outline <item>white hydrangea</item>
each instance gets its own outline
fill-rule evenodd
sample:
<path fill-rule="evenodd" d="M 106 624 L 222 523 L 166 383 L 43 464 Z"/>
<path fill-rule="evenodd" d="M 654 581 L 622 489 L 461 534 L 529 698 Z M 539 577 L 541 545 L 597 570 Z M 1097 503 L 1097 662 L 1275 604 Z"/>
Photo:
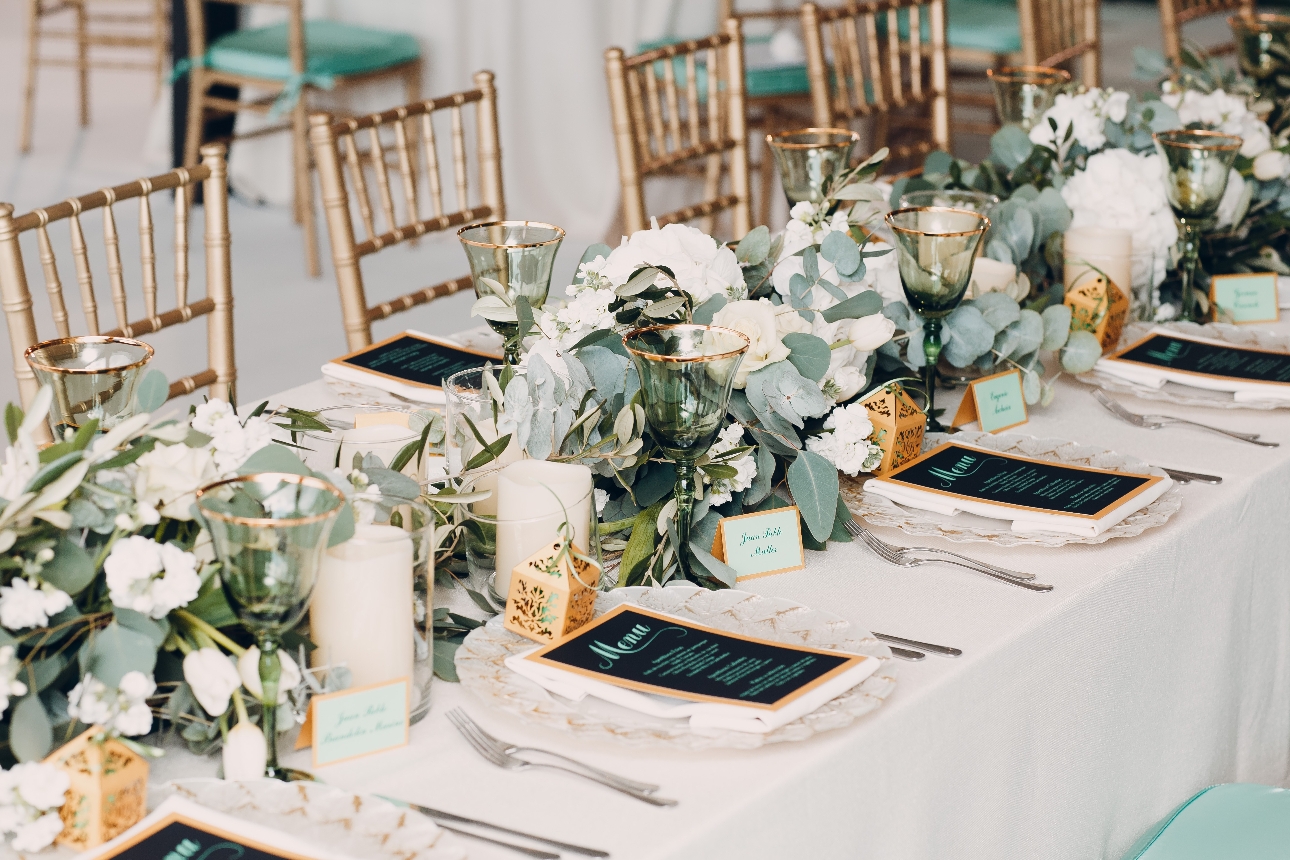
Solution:
<path fill-rule="evenodd" d="M 254 453 L 272 442 L 274 428 L 264 416 L 257 416 L 241 421 L 228 403 L 218 400 L 210 400 L 196 408 L 191 425 L 193 429 L 212 438 L 211 446 L 217 470 L 223 475 L 232 474 Z"/>
<path fill-rule="evenodd" d="M 197 597 L 201 582 L 196 570 L 196 557 L 172 544 L 161 544 L 140 535 L 134 535 L 117 541 L 103 565 L 110 598 L 115 605 L 135 610 L 153 618 L 162 618 L 172 610 L 185 605 Z"/>
<path fill-rule="evenodd" d="M 11 501 L 20 495 L 38 470 L 40 465 L 38 459 L 17 446 L 11 446 L 6 449 L 3 462 L 0 462 L 0 498 Z"/>
<path fill-rule="evenodd" d="M 53 765 L 37 762 L 27 762 L 16 765 L 12 770 L 0 772 L 0 833 L 13 833 L 12 848 L 18 852 L 38 852 L 49 846 L 63 829 L 63 823 L 58 811 L 63 804 L 70 785 L 70 777 L 65 771 Z"/>
<path fill-rule="evenodd" d="M 1075 95 L 1060 94 L 1029 133 L 1033 143 L 1057 149 L 1065 157 L 1067 129 L 1072 129 L 1072 139 L 1091 153 L 1106 145 L 1105 124 L 1107 120 L 1118 123 L 1126 118 L 1130 93 L 1108 89 L 1094 88 Z M 1050 118 L 1056 122 L 1056 132 L 1049 123 Z"/>
<path fill-rule="evenodd" d="M 820 244 L 830 232 L 848 233 L 850 229 L 848 212 L 839 210 L 828 216 L 827 211 L 831 204 L 826 201 L 816 204 L 806 201 L 798 201 L 790 211 L 790 220 L 785 228 L 784 240 L 779 259 L 784 260 L 809 246 Z"/>
<path fill-rule="evenodd" d="M 608 308 L 617 296 L 612 286 L 597 287 L 592 285 L 575 284 L 566 287 L 566 294 L 572 298 L 555 312 L 543 311 L 537 319 L 537 325 L 545 337 L 559 342 L 560 346 L 566 349 L 571 348 L 588 334 L 595 330 L 612 328 L 615 323 L 614 317 Z"/>
<path fill-rule="evenodd" d="M 26 695 L 28 689 L 26 685 L 16 679 L 21 669 L 21 661 L 17 658 L 15 648 L 9 645 L 0 647 L 0 716 L 7 709 L 10 698 Z"/>
<path fill-rule="evenodd" d="M 0 587 L 0 625 L 11 630 L 45 626 L 51 617 L 71 605 L 73 601 L 69 595 L 48 583 L 31 581 L 22 577 L 15 577 L 8 586 Z"/>
<path fill-rule="evenodd" d="M 1187 126 L 1199 123 L 1211 129 L 1242 138 L 1241 154 L 1249 158 L 1254 158 L 1272 147 L 1272 135 L 1267 125 L 1250 109 L 1243 97 L 1228 94 L 1221 89 L 1208 93 L 1191 90 L 1164 92 L 1160 100 L 1176 110 L 1182 125 Z"/>
<path fill-rule="evenodd" d="M 639 231 L 626 238 L 609 256 L 598 274 L 615 286 L 625 284 L 635 270 L 647 265 L 666 267 L 673 273 L 681 289 L 691 295 L 698 305 L 715 295 L 721 294 L 731 301 L 746 299 L 747 289 L 735 253 L 698 229 L 680 224 L 670 224 L 663 227 Z M 671 285 L 665 278 L 660 278 L 660 285 Z"/>
<path fill-rule="evenodd" d="M 151 677 L 138 671 L 130 671 L 122 677 L 115 690 L 109 689 L 102 681 L 87 673 L 68 695 L 68 715 L 87 725 L 99 725 L 116 734 L 130 736 L 144 735 L 150 731 L 152 723 L 152 711 L 145 700 L 156 691 L 155 683 Z"/>
<path fill-rule="evenodd" d="M 1151 278 L 1153 286 L 1162 282 L 1169 265 L 1169 253 L 1178 240 L 1177 226 L 1165 194 L 1164 167 L 1158 154 L 1138 155 L 1124 149 L 1110 149 L 1090 156 L 1084 170 L 1076 172 L 1062 187 L 1061 194 L 1072 213 L 1071 227 L 1096 226 L 1131 230 L 1135 260 L 1134 283 L 1144 283 L 1148 274 L 1144 267 L 1152 266 Z"/>
<path fill-rule="evenodd" d="M 870 471 L 880 463 L 883 455 L 881 447 L 868 440 L 874 428 L 862 403 L 854 403 L 834 408 L 822 426 L 831 432 L 808 437 L 806 441 L 807 449 L 824 457 L 841 472 L 853 477 L 863 471 Z"/>
<path fill-rule="evenodd" d="M 731 466 L 737 470 L 737 474 L 734 478 L 718 479 L 711 482 L 710 497 L 712 506 L 721 505 L 731 500 L 733 492 L 741 491 L 750 487 L 757 474 L 756 463 L 751 450 L 735 459 L 722 461 L 722 464 Z M 738 424 L 731 424 L 720 432 L 716 441 L 709 450 L 709 457 L 714 457 L 744 444 L 743 439 L 744 428 Z M 706 484 L 710 479 L 705 476 L 704 480 Z"/>
<path fill-rule="evenodd" d="M 179 444 L 159 445 L 139 458 L 136 464 L 134 487 L 136 497 L 141 503 L 169 518 L 188 521 L 192 519 L 191 509 L 198 489 L 218 479 L 221 475 L 216 465 L 213 453 L 208 447 L 194 448 Z"/>

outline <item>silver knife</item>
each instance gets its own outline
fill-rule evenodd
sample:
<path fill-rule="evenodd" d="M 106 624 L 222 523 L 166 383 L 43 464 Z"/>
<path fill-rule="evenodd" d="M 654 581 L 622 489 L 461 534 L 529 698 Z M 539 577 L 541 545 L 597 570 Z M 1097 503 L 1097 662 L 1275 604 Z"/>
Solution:
<path fill-rule="evenodd" d="M 916 662 L 925 659 L 926 655 L 922 652 L 898 647 L 891 647 L 890 650 L 893 656 L 907 661 Z"/>
<path fill-rule="evenodd" d="M 493 844 L 532 857 L 536 860 L 560 860 L 560 854 L 519 845 L 468 831 L 451 827 L 438 823 L 441 829 L 458 835 Z"/>
<path fill-rule="evenodd" d="M 536 835 L 494 824 L 439 810 L 393 798 L 384 798 L 398 805 L 411 808 L 437 821 L 444 821 L 490 829 L 498 832 L 520 837 L 551 846 L 558 849 L 598 858 L 607 858 L 611 856 L 608 852 L 584 847 Z"/>
<path fill-rule="evenodd" d="M 1216 476 L 1175 469 L 1160 467 L 1174 480 L 1180 483 L 1188 483 L 1192 481 L 1214 485 L 1221 484 L 1224 479 L 1220 476 Z"/>
<path fill-rule="evenodd" d="M 871 633 L 875 638 L 888 642 L 950 657 L 957 657 L 962 655 L 962 651 L 956 648 L 932 644 L 885 634 L 875 632 Z"/>

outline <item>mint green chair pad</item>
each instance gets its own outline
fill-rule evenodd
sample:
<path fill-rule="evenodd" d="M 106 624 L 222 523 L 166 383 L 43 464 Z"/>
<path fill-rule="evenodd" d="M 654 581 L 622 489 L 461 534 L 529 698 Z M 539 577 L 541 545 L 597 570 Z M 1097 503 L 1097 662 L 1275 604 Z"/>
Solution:
<path fill-rule="evenodd" d="M 1286 860 L 1290 855 L 1290 790 L 1254 784 L 1224 784 L 1205 789 L 1184 803 L 1140 838 L 1121 860 Z"/>
<path fill-rule="evenodd" d="M 416 38 L 406 34 L 365 28 L 329 20 L 313 20 L 305 22 L 306 77 L 320 79 L 378 71 L 418 59 L 421 52 Z M 293 77 L 288 50 L 288 28 L 283 24 L 233 32 L 218 39 L 209 46 L 205 65 L 211 69 L 265 79 L 286 81 Z"/>
<path fill-rule="evenodd" d="M 757 97 L 810 94 L 810 87 L 806 64 L 781 64 L 773 62 L 767 55 L 762 61 L 761 55 L 767 53 L 766 48 L 771 36 L 745 37 L 745 97 Z M 707 101 L 707 83 L 706 66 L 701 57 L 696 57 L 696 81 L 700 101 Z M 686 79 L 685 58 L 678 57 L 673 59 L 673 70 L 678 87 L 684 87 Z M 638 51 L 643 52 L 673 44 L 680 40 L 669 39 L 643 42 L 638 47 Z M 655 64 L 656 74 L 661 81 L 663 76 L 662 61 Z"/>
<path fill-rule="evenodd" d="M 986 51 L 997 54 L 1006 55 L 1020 53 L 1022 49 L 1018 12 L 1015 3 L 997 2 L 993 0 L 951 0 L 947 4 L 947 42 L 951 48 Z"/>

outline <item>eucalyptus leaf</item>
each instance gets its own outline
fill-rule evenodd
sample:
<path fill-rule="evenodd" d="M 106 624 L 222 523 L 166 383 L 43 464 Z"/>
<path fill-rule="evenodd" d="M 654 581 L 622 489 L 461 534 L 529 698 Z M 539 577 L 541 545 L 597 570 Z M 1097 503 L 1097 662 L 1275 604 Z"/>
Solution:
<path fill-rule="evenodd" d="M 824 238 L 821 244 L 821 253 L 824 258 L 835 266 L 839 274 L 845 277 L 851 276 L 861 265 L 860 249 L 854 240 L 847 234 L 839 231 L 831 231 Z"/>
<path fill-rule="evenodd" d="M 976 358 L 990 350 L 994 344 L 995 330 L 976 306 L 960 305 L 944 321 L 942 354 L 954 367 L 966 367 L 975 362 Z"/>
<path fill-rule="evenodd" d="M 37 694 L 33 692 L 19 700 L 10 719 L 9 732 L 9 745 L 12 752 L 19 762 L 41 761 L 51 751 L 53 744 L 53 729 L 48 715 Z"/>
<path fill-rule="evenodd" d="M 1064 371 L 1073 374 L 1080 374 L 1091 370 L 1102 355 L 1102 344 L 1093 333 L 1081 330 L 1071 332 L 1066 344 L 1061 351 L 1061 361 Z"/>
<path fill-rule="evenodd" d="M 978 309 L 996 333 L 1001 331 L 1020 318 L 1020 308 L 1017 302 L 1009 296 L 1000 292 L 993 291 L 982 294 L 972 301 L 972 305 Z"/>
<path fill-rule="evenodd" d="M 883 303 L 882 298 L 875 290 L 865 290 L 848 299 L 822 311 L 821 314 L 826 322 L 833 323 L 845 319 L 855 319 L 883 311 Z"/>
<path fill-rule="evenodd" d="M 433 659 L 434 673 L 438 678 L 451 683 L 459 683 L 459 678 L 455 666 L 455 656 L 460 644 L 440 639 L 436 639 L 433 644 Z"/>
<path fill-rule="evenodd" d="M 784 335 L 782 341 L 791 350 L 788 359 L 802 376 L 817 382 L 822 379 L 829 368 L 831 356 L 829 345 L 820 337 L 810 334 L 795 332 Z"/>
<path fill-rule="evenodd" d="M 580 269 L 582 265 L 593 262 L 598 257 L 602 257 L 607 258 L 612 253 L 612 249 L 609 245 L 602 243 L 594 243 L 586 248 L 580 259 L 578 268 Z"/>
<path fill-rule="evenodd" d="M 1022 373 L 1022 382 L 1023 396 L 1025 401 L 1028 406 L 1036 405 L 1039 402 L 1042 388 L 1040 376 L 1036 373 L 1030 372 Z"/>
<path fill-rule="evenodd" d="M 755 460 L 757 470 L 752 484 L 745 493 L 744 504 L 756 504 L 769 495 L 773 487 L 772 481 L 775 468 L 774 452 L 766 444 L 760 444 L 756 447 Z"/>
<path fill-rule="evenodd" d="M 1025 131 L 1015 125 L 1005 125 L 990 138 L 992 158 L 1009 171 L 1019 166 L 1029 157 L 1034 145 Z"/>
<path fill-rule="evenodd" d="M 87 552 L 75 542 L 69 539 L 66 533 L 61 533 L 54 548 L 55 554 L 54 558 L 45 564 L 40 574 L 43 580 L 73 596 L 80 594 L 94 579 L 95 571 L 93 560 Z"/>
<path fill-rule="evenodd" d="M 152 413 L 165 404 L 169 393 L 169 384 L 165 374 L 158 370 L 149 369 L 138 382 L 135 393 L 135 405 L 138 412 Z"/>
<path fill-rule="evenodd" d="M 311 475 L 311 471 L 290 449 L 278 444 L 269 444 L 251 455 L 238 470 L 238 475 L 246 475 L 264 472 L 276 472 L 300 475 Z"/>
<path fill-rule="evenodd" d="M 157 621 L 137 611 L 125 607 L 115 606 L 114 611 L 114 617 L 121 626 L 143 635 L 153 642 L 154 648 L 159 649 L 164 641 L 168 631 Z"/>
<path fill-rule="evenodd" d="M 156 649 L 151 638 L 121 625 L 115 620 L 105 627 L 93 633 L 79 653 L 82 671 L 92 674 L 110 688 L 116 687 L 123 676 L 131 671 L 139 671 L 145 674 L 152 674 L 156 659 Z"/>
<path fill-rule="evenodd" d="M 699 564 L 706 569 L 710 576 L 729 588 L 734 586 L 737 578 L 737 572 L 727 564 L 717 559 L 696 542 L 691 541 L 689 547 Z"/>
<path fill-rule="evenodd" d="M 825 541 L 831 533 L 836 513 L 836 501 L 839 495 L 840 488 L 837 468 L 822 456 L 810 451 L 802 451 L 788 468 L 787 477 L 789 488 L 811 535 L 820 541 Z"/>
<path fill-rule="evenodd" d="M 752 230 L 740 240 L 735 250 L 736 256 L 739 262 L 751 265 L 757 265 L 765 261 L 769 253 L 770 245 L 770 232 L 766 226 L 762 225 Z"/>
<path fill-rule="evenodd" d="M 1046 350 L 1055 350 L 1060 348 L 1066 343 L 1069 336 L 1072 311 L 1069 306 L 1062 304 L 1056 304 L 1045 308 L 1041 315 L 1044 328 L 1044 334 L 1040 348 Z"/>
<path fill-rule="evenodd" d="M 1013 349 L 1007 352 L 1000 351 L 1006 358 L 1015 354 L 1026 354 L 1036 352 L 1042 345 L 1045 334 L 1045 330 L 1043 317 L 1035 311 L 1023 308 L 1020 312 L 1019 318 L 1008 326 L 1004 333 L 1012 332 L 1017 338 Z"/>
<path fill-rule="evenodd" d="M 813 246 L 808 246 L 802 251 L 803 270 L 806 280 L 812 284 L 819 280 L 820 274 L 818 263 L 818 256 Z"/>
<path fill-rule="evenodd" d="M 704 325 L 710 325 L 716 313 L 726 305 L 728 301 L 725 295 L 716 294 L 693 310 L 692 318 L 693 324 Z"/>

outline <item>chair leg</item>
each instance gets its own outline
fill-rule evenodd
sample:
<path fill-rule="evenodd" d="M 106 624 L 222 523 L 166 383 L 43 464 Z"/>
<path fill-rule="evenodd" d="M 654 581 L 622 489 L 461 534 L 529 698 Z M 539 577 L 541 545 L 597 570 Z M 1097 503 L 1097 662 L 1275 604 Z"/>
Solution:
<path fill-rule="evenodd" d="M 204 124 L 204 103 L 207 87 L 202 69 L 192 68 L 189 72 L 189 87 L 188 110 L 185 135 L 183 165 L 187 166 L 196 164 L 201 144 Z"/>
<path fill-rule="evenodd" d="M 321 274 L 318 243 L 316 231 L 308 136 L 308 122 L 304 91 L 292 112 L 292 125 L 294 178 L 297 221 L 301 224 L 304 235 L 306 263 L 310 277 L 318 278 Z"/>
<path fill-rule="evenodd" d="M 24 104 L 20 130 L 19 151 L 25 153 L 30 151 L 33 125 L 35 92 L 38 62 L 39 32 L 39 0 L 29 0 L 28 39 L 28 58 L 24 86 Z"/>
<path fill-rule="evenodd" d="M 166 61 L 171 51 L 167 34 L 171 30 L 165 0 L 155 0 L 153 13 L 154 19 L 154 39 L 155 69 L 154 102 L 161 97 L 165 80 L 165 71 Z"/>
<path fill-rule="evenodd" d="M 87 12 L 83 0 L 75 4 L 77 43 L 77 61 L 80 101 L 80 125 L 86 128 L 90 123 L 89 90 L 89 51 L 87 25 Z"/>

